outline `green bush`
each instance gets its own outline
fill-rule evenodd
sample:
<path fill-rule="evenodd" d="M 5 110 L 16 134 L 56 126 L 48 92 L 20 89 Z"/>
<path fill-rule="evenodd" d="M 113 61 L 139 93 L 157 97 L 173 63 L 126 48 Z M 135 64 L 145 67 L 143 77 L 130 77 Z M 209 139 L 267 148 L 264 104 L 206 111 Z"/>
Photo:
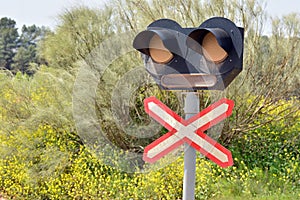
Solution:
<path fill-rule="evenodd" d="M 150 165 L 144 167 L 150 173 L 138 173 L 128 174 L 108 166 L 98 157 L 85 148 L 75 130 L 72 122 L 70 96 L 72 78 L 66 74 L 53 69 L 43 68 L 32 78 L 19 74 L 15 77 L 11 77 L 1 74 L 1 85 L 0 92 L 2 96 L 0 100 L 1 119 L 0 141 L 0 192 L 9 199 L 171 199 L 180 199 L 182 194 L 183 166 L 183 157 L 178 158 L 172 163 L 159 170 L 153 170 Z M 260 124 L 267 119 L 257 120 L 254 124 L 257 128 L 241 135 L 231 142 L 229 147 L 233 154 L 235 162 L 234 166 L 223 170 L 205 158 L 197 158 L 196 199 L 220 198 L 226 196 L 238 196 L 250 199 L 258 196 L 283 195 L 287 194 L 298 197 L 300 182 L 299 151 L 300 147 L 299 138 L 300 125 L 299 121 L 299 111 L 294 111 L 293 122 L 282 117 L 279 121 L 265 124 Z M 299 102 L 295 99 L 275 103 L 273 109 L 262 110 L 272 116 L 285 116 L 285 108 Z"/>

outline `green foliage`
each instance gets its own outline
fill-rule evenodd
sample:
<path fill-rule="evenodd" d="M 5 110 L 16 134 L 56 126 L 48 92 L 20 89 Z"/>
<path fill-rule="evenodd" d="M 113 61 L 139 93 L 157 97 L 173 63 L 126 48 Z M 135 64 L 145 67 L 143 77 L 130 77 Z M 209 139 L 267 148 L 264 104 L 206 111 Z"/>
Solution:
<path fill-rule="evenodd" d="M 6 17 L 1 18 L 0 25 L 0 68 L 3 70 L 10 70 L 15 74 L 20 71 L 29 75 L 33 75 L 36 71 L 37 67 L 33 68 L 31 63 L 42 64 L 41 60 L 38 55 L 37 51 L 37 47 L 38 43 L 42 40 L 47 32 L 50 32 L 44 27 L 40 28 L 34 25 L 28 27 L 24 25 L 22 28 L 22 32 L 20 36 L 17 30 L 15 21 Z"/>
<path fill-rule="evenodd" d="M 183 164 L 182 156 L 171 164 L 159 170 L 153 171 L 149 168 L 145 168 L 149 173 L 145 174 L 141 173 L 127 174 L 104 164 L 101 160 L 85 148 L 74 131 L 70 116 L 60 114 L 69 112 L 71 98 L 67 95 L 73 88 L 68 86 L 73 80 L 66 72 L 43 68 L 33 78 L 20 74 L 12 78 L 2 74 L 1 79 L 1 114 L 1 118 L 0 177 L 0 191 L 8 197 L 18 199 L 139 199 L 176 199 L 181 198 L 182 192 Z M 283 117 L 280 123 L 276 123 L 264 125 L 248 133 L 246 137 L 236 139 L 231 146 L 235 160 L 235 166 L 227 169 L 222 169 L 204 158 L 197 160 L 196 199 L 221 198 L 227 195 L 229 200 L 232 195 L 249 199 L 259 196 L 267 197 L 276 193 L 279 197 L 291 192 L 296 198 L 299 185 L 299 136 L 299 118 L 295 121 L 286 121 Z M 282 106 L 274 106 L 273 110 L 268 110 L 269 115 L 284 116 L 284 109 L 298 100 L 291 100 L 277 103 Z M 295 117 L 299 117 L 299 113 L 295 113 Z"/>
<path fill-rule="evenodd" d="M 293 99 L 287 101 L 283 100 L 274 105 L 273 109 L 268 111 L 270 117 L 274 116 L 283 117 L 279 121 L 262 125 L 252 131 L 249 131 L 240 138 L 236 138 L 231 145 L 235 156 L 241 159 L 246 165 L 252 169 L 257 167 L 277 176 L 280 175 L 284 182 L 289 182 L 297 186 L 299 186 L 300 173 L 298 165 L 299 165 L 299 157 L 300 141 L 299 134 L 300 128 L 299 117 L 300 115 L 299 110 L 295 112 L 295 120 L 287 120 L 285 117 L 285 112 L 286 108 L 296 103 L 299 104 L 299 100 Z M 256 124 L 260 124 L 260 121 L 256 121 Z"/>
<path fill-rule="evenodd" d="M 106 165 L 104 161 L 84 146 L 76 131 L 72 111 L 73 86 L 76 78 L 74 74 L 80 66 L 79 60 L 85 60 L 88 66 L 97 68 L 104 63 L 109 65 L 99 77 L 99 84 L 95 90 L 97 94 L 95 105 L 99 122 L 110 141 L 124 150 L 141 152 L 146 145 L 166 131 L 162 130 L 154 136 L 149 138 L 132 137 L 121 130 L 117 123 L 122 123 L 128 134 L 148 125 L 150 120 L 143 110 L 143 100 L 147 97 L 153 95 L 160 99 L 178 113 L 182 113 L 182 97 L 176 93 L 162 91 L 150 81 L 148 76 L 132 66 L 142 66 L 141 60 L 137 53 L 125 51 L 122 47 L 132 41 L 119 41 L 114 47 L 102 45 L 107 38 L 122 38 L 120 34 L 143 29 L 152 21 L 159 18 L 166 17 L 174 19 L 184 26 L 196 26 L 210 16 L 223 16 L 231 19 L 245 27 L 245 69 L 226 92 L 229 97 L 235 99 L 236 105 L 233 115 L 225 124 L 222 138 L 228 145 L 233 154 L 235 164 L 233 168 L 222 169 L 204 158 L 197 158 L 196 199 L 253 199 L 259 197 L 266 199 L 296 199 L 300 197 L 299 138 L 300 124 L 299 99 L 295 98 L 299 93 L 299 38 L 299 16 L 289 15 L 279 19 L 273 19 L 273 36 L 261 36 L 262 25 L 266 16 L 259 1 L 225 1 L 221 0 L 201 1 L 192 0 L 186 1 L 161 0 L 155 1 L 116 1 L 101 11 L 80 6 L 69 10 L 60 16 L 61 22 L 54 33 L 48 34 L 38 53 L 34 47 L 41 34 L 36 26 L 24 27 L 20 39 L 21 46 L 13 60 L 17 69 L 27 73 L 28 66 L 35 67 L 35 61 L 29 60 L 40 52 L 52 68 L 44 66 L 32 76 L 25 75 L 19 72 L 14 76 L 6 71 L 0 72 L 0 193 L 11 199 L 180 199 L 182 194 L 183 162 L 181 157 L 162 169 L 154 169 L 149 166 L 142 166 L 142 170 L 150 172 L 128 174 Z M 7 28 L 15 38 L 15 23 L 6 19 Z M 206 92 L 202 92 L 202 105 L 209 104 L 210 100 Z M 114 49 L 114 51 L 94 52 L 98 47 Z M 113 58 L 111 63 L 102 62 L 104 58 Z M 135 82 L 138 73 L 143 83 Z M 0 40 L 0 50 L 3 51 L 3 40 Z M 120 121 L 116 121 L 115 115 L 120 116 Z M 123 56 L 114 58 L 118 53 Z"/>
<path fill-rule="evenodd" d="M 0 182 L 0 192 L 9 198 L 20 199 L 166 199 L 181 199 L 182 191 L 183 161 L 181 157 L 168 166 L 158 170 L 151 169 L 151 166 L 145 166 L 144 170 L 151 171 L 147 173 L 136 173 L 128 174 L 108 166 L 98 157 L 85 148 L 75 131 L 71 116 L 69 116 L 71 105 L 72 77 L 66 71 L 43 68 L 32 78 L 20 73 L 13 77 L 1 73 L 1 96 L 0 107 L 1 111 Z M 236 160 L 233 168 L 221 169 L 210 161 L 203 158 L 197 158 L 196 199 L 220 199 L 227 195 L 229 200 L 233 196 L 250 199 L 259 196 L 268 198 L 271 194 L 283 197 L 287 194 L 298 197 L 299 178 L 299 111 L 294 113 L 295 121 L 286 121 L 284 117 L 279 123 L 266 124 L 248 132 L 247 137 L 237 138 L 230 147 Z M 285 116 L 285 108 L 299 101 L 295 99 L 281 102 L 272 109 L 265 111 L 270 115 Z"/>
<path fill-rule="evenodd" d="M 55 34 L 49 34 L 46 39 L 41 48 L 41 52 L 42 56 L 46 59 L 50 66 L 58 68 L 62 68 L 72 72 L 76 66 L 76 62 L 86 58 L 88 54 L 92 52 L 103 40 L 112 35 L 112 31 L 114 27 L 111 18 L 112 9 L 108 8 L 101 10 L 92 9 L 85 7 L 79 7 L 72 9 L 68 10 L 60 16 L 61 25 L 57 27 Z"/>
<path fill-rule="evenodd" d="M 168 0 L 150 1 L 143 0 L 138 2 L 122 0 L 111 1 L 108 6 L 101 10 L 96 10 L 84 7 L 78 7 L 68 10 L 60 16 L 61 22 L 54 34 L 48 36 L 42 48 L 43 56 L 52 66 L 65 69 L 74 74 L 79 67 L 78 62 L 84 60 L 92 67 L 109 66 L 109 70 L 106 69 L 100 80 L 97 100 L 99 107 L 99 118 L 104 120 L 103 127 L 111 127 L 111 132 L 116 132 L 115 125 L 108 121 L 113 119 L 113 115 L 109 110 L 111 106 L 112 91 L 123 75 L 132 70 L 132 66 L 143 65 L 137 53 L 128 52 L 132 44 L 127 41 L 131 37 L 124 37 L 123 33 L 136 32 L 143 30 L 151 22 L 160 18 L 170 18 L 175 20 L 184 27 L 197 26 L 203 21 L 212 16 L 220 16 L 229 18 L 239 25 L 245 28 L 244 69 L 225 92 L 227 96 L 236 101 L 236 111 L 230 125 L 226 122 L 222 134 L 222 141 L 229 144 L 234 137 L 240 137 L 243 133 L 255 129 L 255 125 L 249 128 L 248 124 L 253 124 L 258 118 L 263 119 L 261 109 L 269 109 L 276 101 L 299 95 L 299 55 L 300 44 L 299 35 L 299 26 L 300 22 L 299 15 L 293 14 L 285 16 L 281 19 L 273 18 L 272 36 L 262 36 L 267 17 L 264 8 L 264 2 L 245 0 L 239 1 L 231 0 L 195 1 L 197 0 L 179 1 Z M 295 109 L 299 109 L 299 104 L 286 110 L 287 116 Z M 254 96 L 255 100 L 251 101 L 251 105 L 243 103 Z M 113 41 L 117 44 L 112 43 L 102 46 L 106 41 Z M 115 58 L 109 63 L 104 63 L 108 58 Z M 271 121 L 275 121 L 279 119 L 274 117 Z M 210 102 L 204 98 L 203 102 Z M 265 104 L 258 104 L 264 100 Z M 251 116 L 243 113 L 251 113 Z M 134 140 L 129 139 L 129 143 Z"/>
<path fill-rule="evenodd" d="M 33 75 L 36 71 L 37 69 L 32 67 L 32 63 L 41 64 L 42 64 L 42 61 L 39 56 L 37 50 L 38 52 L 38 45 L 45 36 L 49 31 L 44 27 L 40 28 L 34 25 L 28 27 L 24 25 L 22 28 L 22 33 L 19 39 L 18 44 L 17 52 L 13 58 L 13 62 L 11 66 L 13 72 L 15 72 L 15 73 L 19 71 L 23 73 L 25 73 L 29 75 Z"/>
<path fill-rule="evenodd" d="M 17 47 L 17 43 L 19 35 L 16 26 L 16 22 L 13 20 L 6 17 L 0 19 L 0 68 L 3 69 L 11 69 L 11 65 L 13 62 L 13 58 L 15 54 L 15 51 Z"/>

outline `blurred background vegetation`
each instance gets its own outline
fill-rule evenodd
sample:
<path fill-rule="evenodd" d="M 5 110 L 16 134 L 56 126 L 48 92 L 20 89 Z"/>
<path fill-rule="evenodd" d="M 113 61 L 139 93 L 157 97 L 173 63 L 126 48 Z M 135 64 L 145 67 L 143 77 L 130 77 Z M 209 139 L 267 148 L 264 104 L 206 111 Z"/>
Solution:
<path fill-rule="evenodd" d="M 233 115 L 225 123 L 218 141 L 232 151 L 235 162 L 234 167 L 222 169 L 204 158 L 198 158 L 197 165 L 196 199 L 300 199 L 300 99 L 300 15 L 295 13 L 278 18 L 272 18 L 272 35 L 263 35 L 264 26 L 268 17 L 264 10 L 264 2 L 256 0 L 211 0 L 207 1 L 189 0 L 141 0 L 137 1 L 115 0 L 102 9 L 95 9 L 79 6 L 65 11 L 59 16 L 60 22 L 53 32 L 44 27 L 24 26 L 18 33 L 15 20 L 4 17 L 0 21 L 0 112 L 0 193 L 8 199 L 180 199 L 182 191 L 183 162 L 181 157 L 165 168 L 147 173 L 127 173 L 107 165 L 85 147 L 77 132 L 72 112 L 73 86 L 81 66 L 78 61 L 85 60 L 90 65 L 97 64 L 93 52 L 105 41 L 129 32 L 137 33 L 145 28 L 151 22 L 160 18 L 172 18 L 184 26 L 195 27 L 208 18 L 215 16 L 227 17 L 245 29 L 244 70 L 221 95 L 234 100 L 236 104 Z M 112 94 L 118 81 L 135 66 L 143 66 L 139 53 L 133 50 L 110 64 L 109 68 L 101 78 L 97 90 L 96 106 L 100 124 L 110 141 L 126 152 L 142 152 L 144 147 L 164 132 L 149 138 L 132 137 L 119 129 L 113 117 L 112 104 Z M 149 119 L 143 111 L 142 99 L 154 95 L 182 115 L 182 100 L 176 97 L 177 93 L 162 91 L 154 84 L 146 84 L 135 91 L 129 105 L 129 114 L 135 124 L 148 125 Z M 211 103 L 210 92 L 200 92 L 202 108 Z M 138 169 L 143 170 L 152 168 L 139 163 Z"/>

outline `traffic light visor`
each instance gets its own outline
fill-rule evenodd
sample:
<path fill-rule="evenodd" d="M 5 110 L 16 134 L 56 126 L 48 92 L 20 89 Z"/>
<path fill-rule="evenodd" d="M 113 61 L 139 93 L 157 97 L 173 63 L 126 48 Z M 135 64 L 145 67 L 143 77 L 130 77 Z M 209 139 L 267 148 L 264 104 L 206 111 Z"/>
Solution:
<path fill-rule="evenodd" d="M 143 31 L 136 36 L 133 42 L 133 47 L 142 53 L 151 57 L 154 62 L 161 64 L 165 64 L 171 61 L 174 56 L 174 53 L 180 54 L 180 50 L 178 46 L 178 43 L 176 38 L 177 32 L 173 30 L 158 28 L 153 28 L 150 30 Z"/>
<path fill-rule="evenodd" d="M 213 62 L 217 64 L 223 62 L 227 58 L 230 51 L 232 47 L 232 44 L 231 39 L 226 32 L 221 29 L 215 28 L 213 29 L 198 29 L 190 33 L 188 37 L 187 42 L 188 47 L 199 53 L 200 53 L 209 61 Z"/>

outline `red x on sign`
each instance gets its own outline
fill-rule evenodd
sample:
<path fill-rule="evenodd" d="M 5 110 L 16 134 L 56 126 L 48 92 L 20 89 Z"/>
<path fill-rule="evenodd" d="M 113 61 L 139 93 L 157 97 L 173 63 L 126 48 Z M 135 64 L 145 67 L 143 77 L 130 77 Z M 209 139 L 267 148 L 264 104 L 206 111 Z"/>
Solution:
<path fill-rule="evenodd" d="M 154 97 L 150 97 L 144 100 L 145 110 L 149 115 L 170 131 L 159 138 L 146 147 L 145 148 L 143 157 L 144 161 L 152 163 L 156 161 L 176 148 L 185 142 L 187 143 L 217 164 L 222 167 L 233 166 L 233 161 L 232 156 L 230 151 L 205 134 L 203 132 L 221 121 L 231 115 L 234 106 L 234 102 L 225 98 L 222 99 L 208 107 L 193 117 L 186 120 L 183 119 L 164 104 Z"/>

